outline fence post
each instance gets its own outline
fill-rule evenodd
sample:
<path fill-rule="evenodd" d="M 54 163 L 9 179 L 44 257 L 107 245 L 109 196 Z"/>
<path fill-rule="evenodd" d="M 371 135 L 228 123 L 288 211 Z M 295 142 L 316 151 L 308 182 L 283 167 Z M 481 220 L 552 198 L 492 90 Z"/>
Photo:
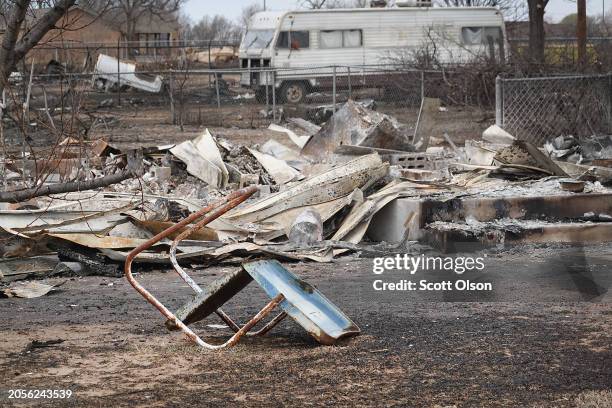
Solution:
<path fill-rule="evenodd" d="M 219 81 L 218 74 L 216 71 L 214 75 L 215 79 L 215 84 L 217 103 L 218 109 L 220 109 L 221 105 L 220 96 Z"/>
<path fill-rule="evenodd" d="M 208 69 L 210 70 L 212 69 L 211 54 L 211 44 L 212 40 L 209 40 L 208 45 Z M 210 85 L 211 77 L 210 73 L 209 71 L 208 78 L 209 83 L 209 87 L 210 89 Z"/>
<path fill-rule="evenodd" d="M 169 86 L 170 102 L 171 115 L 172 119 L 172 124 L 175 125 L 177 124 L 176 118 L 176 114 L 174 96 L 174 73 L 173 69 L 170 73 L 170 82 Z"/>
<path fill-rule="evenodd" d="M 121 75 L 120 56 L 120 39 L 118 39 L 117 44 L 117 91 L 118 101 L 117 106 L 121 106 L 121 86 L 120 79 Z"/>
<path fill-rule="evenodd" d="M 266 81 L 265 88 L 266 108 L 266 112 L 270 111 L 269 110 L 269 102 L 270 92 L 269 85 L 271 74 L 270 76 L 271 72 L 269 71 L 267 72 L 266 73 Z"/>
<path fill-rule="evenodd" d="M 503 88 L 502 79 L 497 75 L 495 82 L 495 89 L 496 111 L 496 125 L 503 128 Z"/>
<path fill-rule="evenodd" d="M 276 70 L 275 70 L 273 71 L 272 72 L 272 90 L 273 116 L 273 122 L 276 123 Z"/>
<path fill-rule="evenodd" d="M 337 97 L 336 95 L 336 91 L 337 69 L 335 65 L 334 64 L 333 71 L 333 111 L 335 114 L 336 110 L 336 101 Z"/>
<path fill-rule="evenodd" d="M 425 96 L 425 71 L 422 70 L 421 73 L 421 100 L 421 104 L 423 103 Z"/>
<path fill-rule="evenodd" d="M 347 68 L 348 79 L 348 83 L 349 99 L 352 99 L 352 89 L 351 72 L 351 68 L 349 65 Z"/>
<path fill-rule="evenodd" d="M 612 133 L 612 74 L 611 72 L 608 76 L 608 128 L 610 133 Z"/>
<path fill-rule="evenodd" d="M 6 189 L 7 183 L 5 176 L 5 162 L 8 158 L 4 156 L 6 149 L 4 134 L 2 126 L 3 114 L 4 110 L 6 107 L 6 89 L 3 89 L 2 95 L 2 99 L 0 102 L 0 146 L 2 154 L 0 157 L 1 158 L 0 163 L 0 184 L 4 190 Z"/>

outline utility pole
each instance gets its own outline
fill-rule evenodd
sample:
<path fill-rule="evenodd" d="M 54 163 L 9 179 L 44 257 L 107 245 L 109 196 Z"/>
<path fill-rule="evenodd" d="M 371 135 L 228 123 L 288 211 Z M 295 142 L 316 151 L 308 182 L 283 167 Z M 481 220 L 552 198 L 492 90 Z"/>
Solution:
<path fill-rule="evenodd" d="M 584 65 L 587 60 L 587 29 L 586 6 L 586 0 L 577 0 L 577 27 L 578 57 L 578 61 L 580 65 Z"/>
<path fill-rule="evenodd" d="M 265 12 L 267 9 L 266 4 L 266 0 L 263 0 L 263 8 Z"/>
<path fill-rule="evenodd" d="M 603 28 L 602 33 L 603 33 L 605 29 L 605 35 L 608 36 L 609 34 L 609 33 L 606 20 L 606 15 L 605 0 L 602 0 L 602 26 Z"/>

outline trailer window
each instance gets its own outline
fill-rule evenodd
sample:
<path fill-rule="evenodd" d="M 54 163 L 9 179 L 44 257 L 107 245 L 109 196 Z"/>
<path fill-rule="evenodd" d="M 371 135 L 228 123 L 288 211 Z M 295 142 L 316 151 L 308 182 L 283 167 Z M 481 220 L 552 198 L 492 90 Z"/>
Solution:
<path fill-rule="evenodd" d="M 362 30 L 343 30 L 343 45 L 345 48 L 354 47 L 362 47 Z"/>
<path fill-rule="evenodd" d="M 310 31 L 282 31 L 279 35 L 277 42 L 277 48 L 282 49 L 290 49 L 297 50 L 302 49 L 309 48 L 310 44 Z"/>
<path fill-rule="evenodd" d="M 326 48 L 324 49 L 335 48 L 342 48 L 343 38 L 342 31 L 338 30 L 334 31 L 321 31 L 320 36 L 320 48 Z"/>
<path fill-rule="evenodd" d="M 348 48 L 361 47 L 363 42 L 362 39 L 362 30 L 325 30 L 320 32 L 320 48 L 326 49 L 341 48 Z"/>
<path fill-rule="evenodd" d="M 251 48 L 256 49 L 266 49 L 270 44 L 274 36 L 274 30 L 249 30 L 245 35 L 241 45 L 241 49 L 247 49 Z"/>
<path fill-rule="evenodd" d="M 463 27 L 462 30 L 462 37 L 464 45 L 475 45 L 488 44 L 488 37 L 492 38 L 493 42 L 497 43 L 502 37 L 501 27 Z"/>

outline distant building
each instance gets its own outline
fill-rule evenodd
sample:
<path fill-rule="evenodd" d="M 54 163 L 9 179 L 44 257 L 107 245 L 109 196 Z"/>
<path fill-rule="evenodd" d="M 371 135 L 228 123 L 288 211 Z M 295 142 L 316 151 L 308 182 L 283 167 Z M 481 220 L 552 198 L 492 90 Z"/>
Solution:
<path fill-rule="evenodd" d="M 33 60 L 35 65 L 52 67 L 57 65 L 77 67 L 83 67 L 87 63 L 95 62 L 99 53 L 107 54 L 115 57 L 119 54 L 122 59 L 131 59 L 140 62 L 151 62 L 177 56 L 177 48 L 173 47 L 179 40 L 179 25 L 177 19 L 173 16 L 163 19 L 151 13 L 141 16 L 135 28 L 134 41 L 126 42 L 124 24 L 117 23 L 118 19 L 110 15 L 99 15 L 86 8 L 77 6 L 70 9 L 68 13 L 58 22 L 57 28 L 50 31 L 37 46 L 28 54 L 26 63 L 30 64 Z M 25 24 L 25 30 L 34 25 L 38 19 L 48 11 L 47 9 L 34 9 L 28 13 Z M 0 36 L 4 35 L 6 22 L 0 19 Z"/>

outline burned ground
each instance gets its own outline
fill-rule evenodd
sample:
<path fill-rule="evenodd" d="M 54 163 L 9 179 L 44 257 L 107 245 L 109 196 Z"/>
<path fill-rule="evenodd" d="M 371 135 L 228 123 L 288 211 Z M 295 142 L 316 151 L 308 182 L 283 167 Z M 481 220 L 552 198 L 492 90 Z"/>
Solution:
<path fill-rule="evenodd" d="M 379 406 L 383 403 L 390 406 L 501 406 L 576 407 L 576 398 L 589 390 L 600 394 L 612 388 L 612 309 L 609 290 L 594 298 L 577 291 L 576 278 L 559 272 L 561 262 L 574 272 L 602 276 L 609 274 L 612 247 L 608 244 L 579 249 L 564 247 L 529 247 L 487 253 L 489 267 L 487 273 L 496 278 L 496 291 L 502 295 L 500 302 L 448 302 L 403 293 L 382 297 L 371 296 L 372 259 L 344 259 L 331 264 L 287 264 L 289 269 L 317 287 L 360 326 L 363 334 L 332 347 L 319 346 L 297 325 L 287 319 L 265 337 L 243 339 L 236 348 L 219 352 L 205 352 L 166 330 L 160 315 L 133 290 L 126 280 L 95 277 L 71 279 L 51 294 L 37 299 L 4 299 L 0 304 L 0 364 L 3 389 L 72 388 L 75 396 L 70 400 L 53 402 L 58 406 L 177 406 L 182 405 L 229 406 L 298 405 Z M 174 273 L 144 270 L 137 278 L 172 308 L 176 308 L 192 295 Z M 266 301 L 260 289 L 252 284 L 223 308 L 242 322 L 255 313 Z M 220 322 L 211 317 L 193 327 L 209 340 L 219 342 L 230 331 L 209 326 Z M 190 272 L 198 282 L 206 283 L 237 266 L 222 266 Z M 45 349 L 32 346 L 32 341 L 64 340 Z M 8 406 L 37 405 L 33 402 L 8 401 Z"/>

